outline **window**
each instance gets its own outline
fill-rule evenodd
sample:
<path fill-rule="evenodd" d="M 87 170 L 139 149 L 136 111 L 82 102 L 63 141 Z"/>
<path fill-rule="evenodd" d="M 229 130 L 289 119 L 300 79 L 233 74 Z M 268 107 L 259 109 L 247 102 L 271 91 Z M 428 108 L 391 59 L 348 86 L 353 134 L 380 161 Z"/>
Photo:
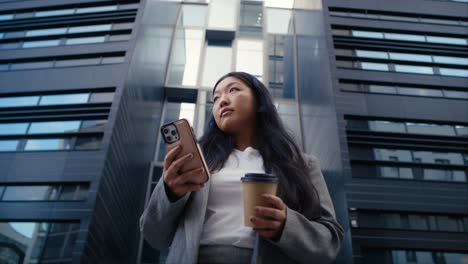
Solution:
<path fill-rule="evenodd" d="M 52 28 L 48 29 L 32 30 L 30 30 L 26 31 L 26 37 L 45 36 L 57 35 L 66 34 L 67 28 Z"/>
<path fill-rule="evenodd" d="M 67 150 L 71 149 L 71 140 L 69 139 L 28 139 L 26 142 L 25 151 L 38 151 L 57 150 Z"/>
<path fill-rule="evenodd" d="M 55 133 L 64 133 L 77 132 L 80 126 L 81 122 L 82 121 L 53 121 L 51 122 L 35 122 L 31 123 L 31 125 L 29 129 L 28 134 L 34 134 Z"/>
<path fill-rule="evenodd" d="M 182 4 L 181 17 L 181 25 L 185 27 L 187 26 L 191 26 L 204 27 L 206 22 L 206 17 L 207 11 L 206 6 L 202 5 L 200 5 Z"/>
<path fill-rule="evenodd" d="M 362 62 L 361 63 L 361 68 L 367 70 L 384 71 L 389 71 L 388 65 L 386 64 L 380 63 Z"/>
<path fill-rule="evenodd" d="M 409 73 L 428 74 L 434 74 L 433 69 L 430 67 L 423 66 L 419 66 L 403 65 L 395 64 L 395 71 L 398 72 Z"/>
<path fill-rule="evenodd" d="M 205 87 L 213 87 L 217 80 L 223 75 L 231 71 L 232 57 L 232 50 L 231 46 L 219 46 L 209 45 L 206 49 L 204 64 L 204 68 L 202 74 L 202 85 Z"/>
<path fill-rule="evenodd" d="M 114 92 L 99 92 L 97 93 L 92 93 L 90 98 L 89 101 L 91 103 L 111 102 L 112 102 L 114 94 Z"/>
<path fill-rule="evenodd" d="M 17 150 L 17 146 L 19 141 L 17 140 L 0 140 L 0 152 L 12 151 L 16 151 Z"/>
<path fill-rule="evenodd" d="M 442 91 L 438 90 L 428 89 L 419 89 L 411 88 L 399 87 L 398 90 L 398 94 L 405 95 L 419 96 L 434 97 L 443 97 Z"/>
<path fill-rule="evenodd" d="M 373 131 L 390 132 L 401 133 L 405 133 L 406 131 L 405 126 L 403 123 L 399 123 L 386 121 L 368 121 L 369 125 L 369 129 Z"/>
<path fill-rule="evenodd" d="M 232 10 L 237 10 L 237 1 L 225 0 L 219 0 L 210 2 L 210 8 L 208 20 L 208 27 L 211 28 L 222 29 L 233 30 L 236 24 L 236 12 L 232 12 Z"/>
<path fill-rule="evenodd" d="M 293 21 L 292 10 L 284 9 L 279 9 L 267 8 L 267 23 L 266 25 L 268 34 L 292 34 L 294 29 L 293 28 Z"/>
<path fill-rule="evenodd" d="M 93 43 L 101 43 L 105 41 L 105 37 L 103 36 L 99 36 L 95 37 L 91 37 L 75 38 L 71 38 L 66 40 L 66 45 L 86 44 Z"/>
<path fill-rule="evenodd" d="M 26 134 L 26 130 L 27 130 L 29 123 L 0 123 L 0 135 L 19 135 Z"/>
<path fill-rule="evenodd" d="M 390 59 L 397 60 L 409 61 L 420 62 L 432 62 L 431 56 L 425 55 L 414 54 L 400 53 L 390 52 L 389 55 L 390 55 Z"/>
<path fill-rule="evenodd" d="M 261 34 L 263 25 L 263 9 L 261 1 L 257 3 L 251 2 L 247 2 L 241 1 L 240 14 L 240 22 L 239 28 L 241 35 L 251 35 L 255 36 L 255 34 Z"/>
<path fill-rule="evenodd" d="M 87 93 L 80 93 L 78 94 L 72 94 L 52 95 L 48 95 L 42 96 L 39 105 L 56 105 L 75 104 L 79 104 L 86 103 L 88 100 L 89 94 Z"/>
<path fill-rule="evenodd" d="M 103 24 L 99 25 L 94 25 L 82 26 L 70 27 L 68 31 L 69 34 L 79 33 L 94 32 L 107 31 L 111 30 L 112 26 L 111 24 Z"/>
<path fill-rule="evenodd" d="M 468 70 L 457 69 L 447 68 L 439 68 L 440 72 L 440 74 L 445 76 L 462 77 L 468 77 Z"/>
<path fill-rule="evenodd" d="M 173 47 L 171 65 L 170 67 L 168 83 L 172 85 L 179 85 L 194 86 L 197 84 L 199 64 L 200 62 L 200 57 L 204 34 L 202 30 L 196 29 L 177 29 L 176 34 L 175 43 Z"/>
<path fill-rule="evenodd" d="M 59 10 L 41 11 L 35 13 L 35 17 L 42 17 L 55 16 L 66 15 L 70 15 L 74 13 L 75 11 L 75 9 L 61 9 Z"/>
<path fill-rule="evenodd" d="M 406 123 L 406 125 L 408 129 L 408 133 L 417 134 L 439 135 L 450 136 L 456 136 L 455 131 L 453 126 L 445 125 L 423 124 L 425 123 Z"/>
<path fill-rule="evenodd" d="M 6 186 L 5 192 L 2 198 L 2 201 L 26 201 L 45 200 L 49 200 L 49 196 L 51 195 L 51 189 L 47 186 Z"/>
<path fill-rule="evenodd" d="M 19 253 L 26 263 L 62 263 L 70 261 L 72 255 L 71 251 L 61 250 L 65 246 L 72 247 L 74 246 L 79 228 L 79 222 L 0 222 L 0 236 L 8 238 L 2 247 L 2 252 L 10 252 L 4 250 L 12 247 L 19 249 L 19 252 L 14 251 L 6 257 L 14 263 L 19 263 L 20 258 Z M 17 245 L 22 245 L 22 247 L 18 248 Z"/>
<path fill-rule="evenodd" d="M 237 47 L 236 70 L 239 71 L 243 71 L 248 72 L 256 77 L 261 79 L 263 75 L 263 40 L 242 39 L 238 39 L 237 43 Z"/>
<path fill-rule="evenodd" d="M 360 57 L 371 58 L 384 59 L 388 59 L 388 54 L 385 52 L 374 51 L 360 50 L 356 50 L 356 56 Z"/>

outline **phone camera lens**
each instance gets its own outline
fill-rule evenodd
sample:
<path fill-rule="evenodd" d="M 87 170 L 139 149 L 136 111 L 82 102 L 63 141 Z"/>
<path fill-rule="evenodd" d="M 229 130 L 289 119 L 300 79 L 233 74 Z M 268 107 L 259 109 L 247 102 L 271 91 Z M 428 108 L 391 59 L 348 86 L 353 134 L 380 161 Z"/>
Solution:
<path fill-rule="evenodd" d="M 163 131 L 165 135 L 166 134 L 169 132 L 167 128 L 166 127 Z"/>
<path fill-rule="evenodd" d="M 176 135 L 176 131 L 174 130 L 170 132 L 172 133 L 171 134 L 174 136 Z"/>
<path fill-rule="evenodd" d="M 172 140 L 172 137 L 171 136 L 167 136 L 167 140 L 170 141 Z"/>

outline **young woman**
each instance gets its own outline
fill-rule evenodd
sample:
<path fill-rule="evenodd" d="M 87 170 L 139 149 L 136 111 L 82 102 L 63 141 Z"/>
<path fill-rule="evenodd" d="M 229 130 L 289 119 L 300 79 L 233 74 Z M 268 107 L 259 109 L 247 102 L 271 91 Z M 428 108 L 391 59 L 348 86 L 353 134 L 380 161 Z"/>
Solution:
<path fill-rule="evenodd" d="M 242 72 L 231 72 L 219 79 L 213 90 L 213 109 L 205 133 L 199 141 L 211 174 L 210 181 L 200 185 L 190 183 L 190 179 L 200 173 L 200 168 L 181 174 L 177 170 L 191 158 L 190 154 L 186 156 L 175 159 L 178 149 L 170 150 L 165 157 L 163 175 L 154 190 L 147 206 L 140 219 L 140 226 L 143 236 L 154 248 L 161 249 L 170 247 L 166 263 L 329 263 L 334 259 L 340 247 L 343 235 L 343 230 L 336 220 L 334 208 L 317 160 L 312 156 L 302 153 L 290 135 L 286 132 L 268 91 L 264 85 L 252 75 Z M 255 228 L 244 227 L 242 192 L 240 178 L 247 172 L 266 172 L 276 174 L 279 178 L 277 195 L 262 195 L 262 199 L 268 202 L 269 207 L 257 207 L 256 212 L 263 217 L 249 217 Z"/>

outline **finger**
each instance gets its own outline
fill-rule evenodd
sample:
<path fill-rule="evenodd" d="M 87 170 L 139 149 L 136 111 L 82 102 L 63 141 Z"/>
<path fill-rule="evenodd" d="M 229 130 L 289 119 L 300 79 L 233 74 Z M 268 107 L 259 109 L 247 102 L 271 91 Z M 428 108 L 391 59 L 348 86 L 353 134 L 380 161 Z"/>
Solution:
<path fill-rule="evenodd" d="M 178 146 L 172 149 L 167 153 L 165 158 L 164 161 L 164 168 L 168 169 L 170 165 L 171 165 L 174 160 L 176 156 L 180 151 L 182 148 L 179 144 Z"/>
<path fill-rule="evenodd" d="M 285 217 L 285 215 L 283 211 L 273 208 L 258 206 L 257 205 L 254 209 L 255 211 L 260 217 L 273 219 L 276 220 L 283 220 Z"/>
<path fill-rule="evenodd" d="M 196 176 L 200 175 L 203 171 L 203 169 L 201 166 L 200 168 L 196 168 L 183 173 L 177 176 L 176 180 L 175 178 L 176 184 L 184 184 L 188 182 Z"/>
<path fill-rule="evenodd" d="M 191 153 L 189 153 L 176 160 L 169 166 L 168 171 L 170 171 L 171 174 L 177 174 L 177 173 L 182 166 L 189 160 L 193 157 L 193 154 Z"/>
<path fill-rule="evenodd" d="M 280 228 L 281 224 L 279 221 L 274 220 L 264 219 L 257 217 L 254 216 L 250 218 L 250 221 L 254 224 L 255 228 L 262 229 L 267 229 L 276 230 Z"/>
<path fill-rule="evenodd" d="M 281 210 L 285 210 L 285 207 L 283 201 L 278 197 L 274 195 L 266 194 L 268 193 L 264 193 L 261 195 L 262 199 L 263 199 L 274 207 Z"/>
<path fill-rule="evenodd" d="M 197 191 L 203 188 L 204 186 L 204 184 L 196 184 L 188 183 L 183 185 L 182 185 L 181 189 L 183 189 L 183 193 L 195 191 Z"/>

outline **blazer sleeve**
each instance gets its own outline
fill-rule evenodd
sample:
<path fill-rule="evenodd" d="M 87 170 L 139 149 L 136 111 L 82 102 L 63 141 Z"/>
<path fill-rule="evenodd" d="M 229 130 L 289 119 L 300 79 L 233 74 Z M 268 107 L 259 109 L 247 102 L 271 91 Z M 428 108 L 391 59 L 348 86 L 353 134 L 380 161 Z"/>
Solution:
<path fill-rule="evenodd" d="M 154 190 L 145 209 L 140 218 L 139 224 L 141 233 L 148 243 L 153 247 L 157 249 L 163 249 L 169 247 L 172 242 L 178 224 L 179 218 L 184 209 L 190 194 L 188 193 L 173 203 L 169 199 L 164 181 L 162 176 L 159 181 Z"/>
<path fill-rule="evenodd" d="M 317 214 L 317 208 L 306 208 L 302 214 L 287 207 L 286 212 L 286 220 L 283 231 L 279 240 L 275 241 L 268 239 L 265 240 L 277 246 L 288 256 L 292 259 L 300 263 L 308 263 L 312 260 L 316 263 L 329 263 L 334 260 L 340 248 L 343 237 L 343 229 L 337 222 L 333 205 L 317 159 L 313 156 L 304 154 L 304 157 L 309 169 L 309 173 L 313 184 L 318 194 L 318 203 L 312 203 L 320 207 L 319 214 Z"/>

